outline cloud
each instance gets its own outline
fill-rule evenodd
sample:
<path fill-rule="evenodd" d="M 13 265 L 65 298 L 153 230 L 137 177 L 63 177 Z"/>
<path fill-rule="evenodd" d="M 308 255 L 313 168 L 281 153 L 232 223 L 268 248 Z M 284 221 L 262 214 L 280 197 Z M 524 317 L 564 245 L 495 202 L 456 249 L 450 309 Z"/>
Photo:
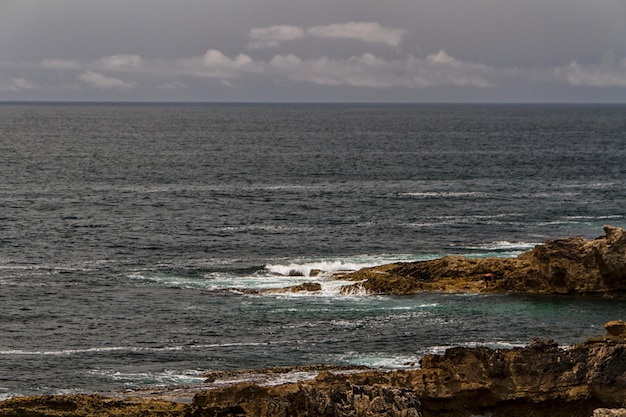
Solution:
<path fill-rule="evenodd" d="M 68 70 L 83 70 L 106 71 L 136 71 L 142 67 L 143 61 L 139 55 L 125 54 L 106 56 L 93 61 L 81 61 L 74 59 L 45 59 L 40 62 L 40 67 L 45 69 Z"/>
<path fill-rule="evenodd" d="M 326 56 L 311 58 L 305 58 L 292 54 L 277 54 L 268 60 L 256 60 L 245 54 L 239 54 L 231 57 L 216 49 L 210 49 L 203 55 L 190 58 L 171 60 L 145 60 L 136 55 L 114 55 L 83 63 L 75 61 L 47 60 L 45 67 L 56 69 L 66 67 L 71 69 L 82 68 L 78 78 L 87 85 L 102 89 L 132 89 L 135 83 L 105 74 L 116 71 L 122 73 L 132 71 L 135 77 L 141 77 L 145 80 L 153 79 L 155 88 L 163 89 L 186 88 L 181 77 L 216 78 L 225 85 L 231 85 L 229 80 L 246 78 L 261 82 L 286 80 L 320 85 L 377 88 L 401 87 L 410 88 L 426 88 L 440 86 L 465 86 L 481 88 L 493 87 L 497 78 L 503 71 L 482 64 L 457 59 L 443 50 L 429 55 L 424 58 L 409 55 L 402 59 L 386 59 L 367 53 L 346 58 L 333 58 Z"/>
<path fill-rule="evenodd" d="M 87 71 L 79 75 L 79 79 L 85 83 L 93 87 L 101 89 L 131 89 L 136 85 L 133 83 L 124 81 L 120 79 L 106 76 L 100 73 L 92 71 Z"/>
<path fill-rule="evenodd" d="M 139 69 L 142 65 L 142 61 L 141 57 L 137 55 L 125 54 L 118 55 L 114 55 L 101 58 L 98 63 L 97 66 L 107 70 L 123 71 L 134 70 Z"/>
<path fill-rule="evenodd" d="M 294 40 L 304 37 L 305 32 L 301 27 L 286 25 L 275 25 L 273 26 L 252 28 L 249 33 L 250 43 L 248 44 L 248 48 L 253 49 L 259 49 L 277 47 L 282 42 Z"/>
<path fill-rule="evenodd" d="M 16 92 L 26 90 L 36 90 L 41 88 L 39 84 L 33 81 L 23 78 L 19 77 L 17 78 L 11 78 L 6 85 L 0 85 L 0 91 L 9 91 Z"/>
<path fill-rule="evenodd" d="M 381 43 L 386 44 L 392 47 L 398 47 L 400 44 L 406 32 L 404 29 L 382 27 L 379 23 L 373 22 L 348 22 L 346 23 L 311 27 L 306 30 L 307 33 L 316 37 L 339 39 L 349 39 L 372 43 Z"/>
<path fill-rule="evenodd" d="M 574 61 L 568 65 L 557 68 L 553 71 L 559 79 L 566 81 L 569 85 L 576 86 L 599 87 L 626 87 L 626 58 L 617 63 L 613 59 L 609 59 L 600 64 L 590 64 L 584 65 Z"/>
<path fill-rule="evenodd" d="M 282 42 L 291 41 L 303 38 L 306 36 L 317 38 L 340 39 L 356 40 L 368 43 L 381 43 L 393 47 L 399 47 L 403 38 L 406 33 L 405 29 L 383 27 L 379 23 L 373 22 L 348 22 L 345 23 L 317 26 L 306 28 L 288 25 L 277 25 L 265 27 L 258 27 L 251 29 L 248 36 L 250 40 L 247 48 L 254 49 L 258 49 L 278 47 Z"/>
<path fill-rule="evenodd" d="M 220 51 L 215 49 L 211 49 L 206 52 L 202 58 L 202 67 L 196 68 L 194 72 L 195 75 L 219 78 L 234 78 L 253 67 L 253 61 L 248 55 L 240 54 L 233 58 L 228 57 Z M 191 65 L 194 66 L 194 60 L 191 60 Z"/>
<path fill-rule="evenodd" d="M 443 51 L 430 55 L 423 59 L 412 56 L 402 60 L 385 60 L 368 53 L 343 60 L 332 59 L 325 57 L 304 60 L 292 54 L 274 56 L 268 66 L 267 74 L 279 74 L 290 79 L 322 85 L 342 85 L 358 87 L 381 88 L 397 87 L 418 88 L 423 88 L 447 85 L 479 87 L 480 88 L 492 87 L 496 84 L 488 79 L 494 73 L 493 69 L 485 65 L 457 60 Z"/>
<path fill-rule="evenodd" d="M 420 89 L 446 86 L 477 88 L 481 89 L 510 85 L 548 85 L 556 83 L 566 83 L 573 86 L 608 87 L 626 87 L 626 60 L 606 59 L 599 64 L 582 64 L 575 62 L 560 67 L 523 68 L 494 67 L 481 63 L 457 58 L 443 49 L 425 56 L 407 55 L 403 57 L 391 59 L 369 53 L 340 58 L 328 56 L 312 57 L 300 56 L 292 53 L 276 54 L 267 59 L 256 59 L 246 54 L 227 55 L 218 49 L 209 49 L 202 55 L 177 59 L 146 60 L 137 55 L 112 55 L 88 61 L 50 59 L 40 62 L 39 69 L 75 72 L 82 85 L 103 89 L 132 89 L 139 85 L 135 82 L 124 80 L 119 74 L 132 74 L 133 80 L 142 80 L 142 87 L 161 90 L 188 89 L 190 78 L 201 78 L 214 79 L 226 86 L 235 86 L 234 80 L 244 80 L 249 85 L 272 82 L 285 86 L 291 83 L 303 83 L 328 86 L 344 86 L 375 89 L 396 88 Z M 5 92 L 40 88 L 31 78 L 16 77 L 1 87 Z"/>

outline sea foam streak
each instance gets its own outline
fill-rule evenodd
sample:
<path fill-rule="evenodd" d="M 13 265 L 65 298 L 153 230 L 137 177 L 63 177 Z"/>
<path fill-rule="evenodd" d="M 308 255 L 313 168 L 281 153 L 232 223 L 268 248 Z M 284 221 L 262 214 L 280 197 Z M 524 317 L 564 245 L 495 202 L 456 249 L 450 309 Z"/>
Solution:
<path fill-rule="evenodd" d="M 162 372 L 124 372 L 112 370 L 105 370 L 95 369 L 88 372 L 89 374 L 104 377 L 123 384 L 127 387 L 156 386 L 168 386 L 187 385 L 200 384 L 204 382 L 206 378 L 202 376 L 203 371 L 193 370 L 180 371 L 170 370 L 166 370 Z"/>

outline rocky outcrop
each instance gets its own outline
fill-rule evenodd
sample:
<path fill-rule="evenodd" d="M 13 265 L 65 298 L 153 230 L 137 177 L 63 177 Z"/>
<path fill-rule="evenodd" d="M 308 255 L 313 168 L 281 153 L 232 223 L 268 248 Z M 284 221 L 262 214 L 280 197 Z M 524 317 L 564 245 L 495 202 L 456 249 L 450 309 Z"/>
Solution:
<path fill-rule="evenodd" d="M 185 415 L 187 406 L 183 404 L 159 400 L 125 400 L 97 395 L 64 395 L 62 396 L 46 396 L 14 398 L 0 403 L 0 416 L 5 417 L 68 417 L 72 416 L 89 417 L 100 417 L 104 416 L 113 417 L 135 416 L 150 417 L 181 417 Z"/>
<path fill-rule="evenodd" d="M 212 390 L 196 395 L 194 402 L 194 416 L 256 416 L 260 417 L 291 416 L 324 417 L 329 416 L 346 417 L 351 416 L 374 417 L 380 416 L 397 417 L 421 417 L 417 395 L 409 389 L 377 385 L 353 385 L 349 381 L 333 380 L 326 382 L 317 380 L 313 383 L 287 384 L 275 387 L 264 387 L 247 383 L 236 384 L 223 390 Z"/>
<path fill-rule="evenodd" d="M 601 294 L 626 292 L 626 232 L 620 228 L 605 225 L 605 235 L 591 241 L 578 237 L 550 240 L 515 258 L 467 258 L 459 256 L 448 256 L 440 259 L 408 263 L 388 264 L 341 275 L 342 280 L 357 281 L 354 285 L 343 286 L 343 293 L 366 292 L 372 294 L 407 294 L 426 291 L 548 293 L 565 294 Z"/>
<path fill-rule="evenodd" d="M 460 347 L 447 350 L 443 355 L 427 355 L 421 361 L 421 369 L 388 372 L 372 370 L 356 372 L 322 369 L 314 379 L 275 386 L 263 386 L 247 382 L 216 389 L 198 391 L 189 405 L 154 399 L 113 398 L 79 395 L 18 398 L 0 402 L 0 416 L 172 416 L 201 417 L 205 416 L 304 417 L 372 417 L 376 416 L 403 417 L 462 417 L 481 416 L 504 417 L 561 417 L 620 416 L 626 403 L 626 322 L 613 321 L 606 324 L 607 334 L 567 348 L 559 347 L 555 342 L 535 340 L 527 347 L 514 349 L 466 348 Z"/>
<path fill-rule="evenodd" d="M 621 408 L 623 409 L 600 409 L 594 410 L 593 417 L 626 417 L 626 408 Z"/>

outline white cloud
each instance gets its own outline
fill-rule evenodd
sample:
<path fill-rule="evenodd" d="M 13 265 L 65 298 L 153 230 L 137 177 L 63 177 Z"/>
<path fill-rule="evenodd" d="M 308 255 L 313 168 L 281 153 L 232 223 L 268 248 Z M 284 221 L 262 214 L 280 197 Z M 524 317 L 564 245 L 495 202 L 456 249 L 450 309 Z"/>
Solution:
<path fill-rule="evenodd" d="M 93 87 L 101 89 L 131 89 L 136 85 L 133 83 L 124 81 L 120 79 L 106 76 L 100 73 L 92 71 L 86 71 L 79 76 L 79 79 Z"/>
<path fill-rule="evenodd" d="M 97 64 L 97 66 L 101 67 L 107 70 L 121 71 L 136 70 L 142 66 L 142 61 L 141 57 L 137 55 L 125 54 L 118 55 L 114 55 L 101 58 Z"/>
<path fill-rule="evenodd" d="M 378 89 L 391 88 L 405 88 L 414 89 L 446 86 L 488 88 L 520 82 L 535 85 L 565 83 L 574 86 L 609 87 L 626 87 L 626 58 L 620 61 L 608 59 L 599 64 L 580 64 L 576 62 L 556 68 L 500 68 L 457 58 L 443 50 L 423 56 L 406 55 L 402 58 L 389 59 L 369 53 L 342 58 L 328 56 L 314 57 L 303 57 L 292 53 L 276 54 L 271 59 L 257 60 L 246 54 L 228 55 L 217 49 L 209 49 L 204 54 L 189 58 L 165 60 L 146 60 L 137 55 L 112 55 L 88 61 L 50 59 L 40 62 L 39 68 L 57 71 L 74 71 L 79 80 L 85 85 L 101 89 L 131 89 L 137 86 L 136 82 L 127 81 L 115 74 L 132 73 L 134 80 L 141 76 L 143 87 L 150 85 L 155 89 L 167 90 L 188 88 L 186 78 L 213 78 L 227 86 L 233 86 L 234 79 L 244 79 L 248 82 L 266 83 L 271 80 L 285 86 L 285 81 L 330 86 L 347 86 Z M 3 91 L 14 91 L 41 88 L 35 81 L 36 77 L 15 77 L 0 87 Z"/>
<path fill-rule="evenodd" d="M 10 91 L 14 92 L 26 90 L 36 90 L 41 88 L 39 84 L 33 81 L 23 78 L 19 77 L 17 78 L 11 78 L 6 85 L 0 85 L 0 91 Z"/>
<path fill-rule="evenodd" d="M 268 74 L 278 74 L 293 80 L 308 82 L 321 85 L 342 85 L 375 88 L 402 87 L 413 88 L 442 86 L 443 85 L 470 86 L 483 88 L 495 86 L 495 83 L 489 80 L 489 76 L 495 72 L 492 68 L 479 64 L 457 60 L 443 51 L 423 59 L 410 56 L 403 60 L 385 60 L 368 53 L 343 60 L 332 59 L 325 57 L 304 60 L 294 55 L 276 55 L 269 63 Z"/>
<path fill-rule="evenodd" d="M 346 23 L 311 27 L 307 29 L 307 33 L 314 36 L 323 38 L 346 39 L 358 40 L 371 43 L 381 43 L 386 44 L 392 47 L 398 47 L 400 44 L 406 32 L 404 29 L 383 27 L 379 23 L 373 22 L 348 22 Z"/>
<path fill-rule="evenodd" d="M 294 40 L 304 37 L 305 31 L 301 28 L 296 26 L 286 25 L 275 25 L 273 26 L 252 28 L 249 33 L 250 42 L 248 46 L 251 49 L 258 49 L 276 47 L 282 42 Z"/>
<path fill-rule="evenodd" d="M 251 29 L 248 36 L 250 40 L 248 47 L 251 49 L 257 49 L 277 47 L 283 42 L 296 40 L 308 36 L 317 38 L 344 39 L 356 40 L 368 43 L 381 43 L 393 47 L 399 47 L 403 38 L 406 33 L 404 29 L 384 27 L 376 22 L 348 22 L 344 23 L 310 27 L 305 28 L 289 25 L 277 25 L 265 27 L 258 27 Z"/>
<path fill-rule="evenodd" d="M 626 58 L 618 62 L 610 59 L 600 64 L 591 64 L 583 65 L 575 61 L 565 66 L 555 69 L 554 73 L 559 79 L 564 80 L 569 84 L 573 86 L 604 87 L 626 87 Z"/>
<path fill-rule="evenodd" d="M 436 53 L 420 58 L 410 55 L 403 59 L 387 60 L 368 53 L 347 58 L 337 59 L 325 56 L 313 58 L 303 58 L 293 54 L 278 54 L 267 61 L 260 60 L 256 61 L 246 54 L 241 54 L 231 57 L 216 49 L 210 49 L 203 55 L 185 59 L 165 61 L 145 61 L 134 55 L 118 55 L 103 58 L 82 65 L 85 69 L 79 76 L 80 80 L 94 87 L 105 89 L 110 88 L 132 89 L 136 84 L 106 75 L 97 69 L 106 67 L 110 70 L 127 71 L 130 67 L 138 74 L 151 75 L 162 79 L 154 84 L 160 89 L 179 88 L 183 85 L 178 78 L 182 76 L 191 77 L 216 78 L 225 83 L 237 78 L 252 77 L 260 81 L 264 78 L 277 81 L 281 79 L 322 85 L 378 88 L 399 87 L 418 88 L 448 85 L 477 87 L 481 88 L 495 86 L 494 77 L 498 71 L 485 65 L 459 60 L 442 50 Z"/>
<path fill-rule="evenodd" d="M 216 49 L 210 49 L 203 55 L 201 62 L 201 67 L 197 67 L 197 59 L 192 59 L 187 62 L 187 66 L 193 71 L 193 75 L 218 78 L 234 78 L 239 76 L 244 72 L 253 68 L 253 61 L 248 55 L 242 54 L 237 55 L 235 58 L 231 58 Z"/>

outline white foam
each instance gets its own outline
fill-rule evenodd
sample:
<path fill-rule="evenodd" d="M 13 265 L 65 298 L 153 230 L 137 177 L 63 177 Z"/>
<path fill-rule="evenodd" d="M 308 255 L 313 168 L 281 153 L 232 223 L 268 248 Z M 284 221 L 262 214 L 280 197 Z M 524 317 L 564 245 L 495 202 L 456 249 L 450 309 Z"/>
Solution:
<path fill-rule="evenodd" d="M 493 242 L 464 247 L 467 249 L 478 250 L 501 251 L 506 251 L 527 250 L 531 249 L 540 244 L 541 243 L 529 242 L 522 242 L 500 241 L 495 241 Z"/>
<path fill-rule="evenodd" d="M 295 272 L 304 276 L 309 276 L 313 270 L 323 271 L 325 275 L 331 275 L 339 272 L 348 271 L 356 271 L 365 268 L 385 264 L 399 262 L 407 262 L 430 259 L 437 257 L 434 255 L 412 255 L 400 254 L 392 255 L 382 254 L 380 255 L 359 255 L 348 258 L 338 259 L 305 259 L 285 264 L 269 264 L 264 267 L 271 273 L 282 275 L 289 275 Z"/>
<path fill-rule="evenodd" d="M 59 356 L 86 353 L 96 353 L 120 351 L 130 350 L 133 348 L 125 347 L 98 347 L 96 348 L 73 349 L 53 350 L 23 350 L 21 349 L 5 350 L 0 351 L 0 355 L 13 355 L 36 356 Z"/>
<path fill-rule="evenodd" d="M 397 355 L 393 356 L 377 353 L 371 353 L 365 354 L 352 352 L 347 355 L 343 355 L 339 358 L 342 362 L 357 366 L 366 366 L 370 368 L 377 368 L 393 370 L 394 369 L 414 369 L 419 367 L 419 361 L 422 356 L 414 355 Z"/>
<path fill-rule="evenodd" d="M 209 384 L 211 387 L 223 387 L 242 382 L 251 382 L 261 386 L 275 386 L 290 383 L 294 383 L 315 378 L 319 372 L 315 371 L 290 371 L 290 372 L 270 374 L 272 373 L 243 373 L 216 379 Z"/>
<path fill-rule="evenodd" d="M 313 295 L 318 296 L 340 296 L 342 286 L 355 283 L 353 282 L 330 279 L 337 272 L 352 272 L 362 268 L 397 262 L 431 259 L 437 256 L 415 255 L 379 255 L 375 256 L 361 255 L 349 258 L 339 259 L 305 259 L 282 263 L 269 263 L 262 269 L 243 276 L 235 273 L 225 272 L 210 272 L 200 276 L 184 276 L 177 274 L 163 273 L 143 270 L 133 272 L 127 276 L 131 279 L 150 282 L 171 287 L 191 289 L 224 290 L 263 290 L 284 288 L 312 282 L 321 284 L 322 290 L 318 292 L 285 293 L 280 296 L 292 297 Z M 365 295 L 358 291 L 345 295 L 356 296 Z M 318 274 L 310 275 L 317 270 Z"/>
<path fill-rule="evenodd" d="M 83 354 L 100 353 L 116 352 L 120 351 L 137 352 L 171 351 L 183 350 L 186 346 L 172 346 L 148 347 L 116 346 L 118 347 L 99 347 L 79 349 L 47 350 L 21 350 L 23 349 L 6 350 L 0 351 L 0 355 L 13 355 L 36 356 L 59 356 Z"/>
<path fill-rule="evenodd" d="M 448 198 L 471 197 L 486 197 L 490 195 L 488 193 L 480 192 L 461 192 L 439 191 L 429 191 L 425 192 L 407 192 L 400 194 L 403 196 L 415 197 L 420 198 Z"/>
<path fill-rule="evenodd" d="M 154 385 L 158 386 L 185 385 L 200 384 L 206 379 L 202 376 L 202 372 L 196 370 L 186 371 L 166 370 L 162 372 L 123 372 L 111 370 L 93 370 L 88 373 L 94 375 L 103 376 L 117 382 L 121 382 L 127 385 Z"/>

